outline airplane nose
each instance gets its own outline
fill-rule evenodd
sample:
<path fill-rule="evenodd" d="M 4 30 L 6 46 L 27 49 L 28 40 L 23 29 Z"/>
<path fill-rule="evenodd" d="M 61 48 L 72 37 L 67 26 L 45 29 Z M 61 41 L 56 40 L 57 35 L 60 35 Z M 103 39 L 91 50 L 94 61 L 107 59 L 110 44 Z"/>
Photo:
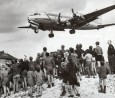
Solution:
<path fill-rule="evenodd" d="M 33 20 L 34 18 L 29 16 L 28 18 L 29 20 Z"/>

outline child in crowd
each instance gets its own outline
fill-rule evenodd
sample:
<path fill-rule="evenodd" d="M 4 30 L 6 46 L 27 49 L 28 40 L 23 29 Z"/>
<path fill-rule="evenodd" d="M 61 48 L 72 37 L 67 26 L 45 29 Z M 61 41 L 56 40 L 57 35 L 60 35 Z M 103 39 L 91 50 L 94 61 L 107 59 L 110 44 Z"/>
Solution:
<path fill-rule="evenodd" d="M 66 88 L 65 90 L 66 86 L 67 82 L 68 84 L 68 74 L 67 67 L 66 66 L 68 62 L 68 58 L 69 54 L 70 53 L 66 52 L 64 54 L 64 60 L 61 64 L 61 73 L 63 81 L 62 82 L 62 91 L 61 96 L 64 96 L 66 93 Z"/>
<path fill-rule="evenodd" d="M 4 97 L 5 97 L 9 94 L 8 81 L 9 81 L 8 78 L 8 70 L 3 66 L 1 75 L 2 79 L 2 85 L 4 93 Z"/>
<path fill-rule="evenodd" d="M 86 67 L 85 68 L 88 76 L 87 76 L 89 79 L 92 71 L 92 53 L 91 55 L 89 49 L 86 50 L 86 55 L 83 57 L 83 54 L 82 56 L 84 60 L 85 60 Z"/>
<path fill-rule="evenodd" d="M 79 70 L 79 69 L 75 64 L 72 59 L 71 57 L 72 56 L 68 57 L 69 63 L 67 64 L 68 78 L 69 83 L 71 91 L 71 95 L 70 93 L 69 97 L 74 97 L 74 95 L 79 96 L 80 96 L 80 95 L 78 87 L 80 87 L 80 81 L 77 80 L 77 73 Z"/>
<path fill-rule="evenodd" d="M 2 71 L 1 73 L 2 69 L 2 66 L 0 66 L 0 98 L 2 94 Z"/>
<path fill-rule="evenodd" d="M 28 72 L 27 73 L 27 81 L 29 88 L 30 86 L 29 93 L 30 94 L 28 94 L 31 98 L 32 96 L 34 84 L 34 68 L 32 67 L 30 67 Z"/>
<path fill-rule="evenodd" d="M 54 62 L 52 58 L 47 51 L 46 56 L 46 58 L 44 60 L 44 67 L 46 68 L 48 79 L 48 88 L 51 88 L 51 86 L 54 86 L 53 79 L 53 70 Z"/>
<path fill-rule="evenodd" d="M 106 84 L 107 74 L 109 74 L 109 71 L 104 62 L 105 61 L 101 61 L 100 65 L 101 64 L 102 65 L 98 68 L 99 82 L 100 88 L 99 92 L 102 93 L 106 93 Z M 104 85 L 104 90 L 103 88 Z"/>
<path fill-rule="evenodd" d="M 58 62 L 57 55 L 56 52 L 53 56 L 53 58 L 55 65 L 54 63 L 53 74 L 56 79 L 58 75 L 57 68 L 58 70 Z"/>
<path fill-rule="evenodd" d="M 36 70 L 34 73 L 35 81 L 36 86 L 37 84 L 37 90 L 38 96 L 39 98 L 42 94 L 42 90 L 43 78 L 43 72 L 41 71 L 39 65 L 38 67 L 37 65 Z"/>
<path fill-rule="evenodd" d="M 17 61 L 13 61 L 13 62 L 10 72 L 11 70 L 10 74 L 11 73 L 13 77 L 13 93 L 15 93 L 19 91 L 19 87 L 18 82 L 19 84 L 20 77 L 19 64 L 18 66 Z"/>

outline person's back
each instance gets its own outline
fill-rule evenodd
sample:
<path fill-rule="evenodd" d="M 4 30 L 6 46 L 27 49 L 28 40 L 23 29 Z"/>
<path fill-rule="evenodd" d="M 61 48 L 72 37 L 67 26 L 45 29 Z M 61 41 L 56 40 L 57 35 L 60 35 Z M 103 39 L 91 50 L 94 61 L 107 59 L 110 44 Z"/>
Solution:
<path fill-rule="evenodd" d="M 92 55 L 89 53 L 88 52 L 85 56 L 85 60 L 88 61 L 92 61 Z"/>
<path fill-rule="evenodd" d="M 37 85 L 42 85 L 43 83 L 43 72 L 41 71 L 37 72 L 36 70 L 34 73 L 34 74 L 36 81 Z"/>
<path fill-rule="evenodd" d="M 101 60 L 101 65 L 98 69 L 99 81 L 100 88 L 99 92 L 104 93 L 106 93 L 106 81 L 107 75 L 109 72 L 109 71 L 105 65 L 106 64 L 102 61 Z M 103 87 L 102 86 L 104 86 L 104 90 Z"/>
<path fill-rule="evenodd" d="M 13 64 L 11 68 L 12 74 L 14 76 L 19 74 L 19 69 L 18 64 Z"/>
<path fill-rule="evenodd" d="M 34 86 L 34 72 L 31 70 L 27 72 L 27 81 L 29 86 Z"/>
<path fill-rule="evenodd" d="M 106 75 L 107 69 L 108 68 L 104 65 L 105 66 L 100 66 L 98 70 L 99 78 L 107 78 L 107 73 Z"/>
<path fill-rule="evenodd" d="M 46 57 L 45 62 L 46 66 L 52 66 L 52 59 L 53 61 L 52 57 L 48 56 L 50 57 Z"/>
<path fill-rule="evenodd" d="M 75 62 L 73 63 L 77 65 L 78 63 L 77 56 L 78 55 L 74 53 L 70 53 L 72 54 L 70 55 L 72 59 L 72 61 Z"/>
<path fill-rule="evenodd" d="M 1 70 L 2 78 L 8 77 L 8 70 L 6 68 L 2 68 L 5 70 Z"/>
<path fill-rule="evenodd" d="M 100 46 L 96 46 L 95 51 L 97 55 L 103 55 L 103 52 L 101 47 Z"/>

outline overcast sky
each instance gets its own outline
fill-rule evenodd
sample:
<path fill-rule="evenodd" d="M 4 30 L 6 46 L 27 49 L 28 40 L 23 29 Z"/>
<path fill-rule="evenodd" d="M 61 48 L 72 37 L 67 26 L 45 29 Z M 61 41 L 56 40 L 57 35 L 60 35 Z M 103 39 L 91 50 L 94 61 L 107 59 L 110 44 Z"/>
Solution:
<path fill-rule="evenodd" d="M 77 43 L 82 43 L 84 49 L 88 48 L 89 44 L 95 46 L 95 43 L 97 40 L 101 42 L 101 45 L 104 51 L 104 55 L 107 56 L 106 54 L 108 45 L 107 44 L 107 40 L 111 39 L 114 45 L 115 45 L 115 26 L 105 28 L 100 30 L 82 31 L 76 30 L 76 34 L 72 35 L 70 35 L 68 29 L 64 32 L 55 32 L 54 30 L 55 37 L 51 39 L 49 38 L 48 37 L 49 31 L 42 31 L 40 30 L 38 34 L 36 34 L 31 30 L 22 29 L 16 28 L 19 26 L 23 26 L 28 25 L 27 21 L 27 17 L 35 12 L 45 12 L 43 11 L 50 12 L 58 13 L 60 12 L 64 15 L 68 14 L 72 16 L 71 9 L 72 8 L 77 12 L 79 12 L 85 14 L 97 10 L 95 9 L 99 9 L 110 6 L 115 4 L 115 0 L 0 0 L 0 48 L 1 52 L 3 50 L 8 53 L 14 56 L 19 58 L 23 58 L 25 56 L 23 55 L 32 56 L 35 58 L 37 53 L 42 52 L 42 49 L 45 45 L 48 49 L 48 51 L 54 51 L 60 48 L 60 47 L 63 43 L 67 48 L 72 47 L 70 46 L 75 47 Z M 111 11 L 112 12 L 107 13 L 100 18 L 102 18 L 102 22 L 103 24 L 108 23 L 115 23 L 115 10 Z"/>

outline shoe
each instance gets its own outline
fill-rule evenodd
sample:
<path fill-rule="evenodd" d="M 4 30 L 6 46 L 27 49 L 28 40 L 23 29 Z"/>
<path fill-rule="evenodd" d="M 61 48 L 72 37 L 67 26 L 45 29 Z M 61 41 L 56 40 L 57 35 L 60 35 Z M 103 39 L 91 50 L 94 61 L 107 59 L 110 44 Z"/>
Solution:
<path fill-rule="evenodd" d="M 54 83 L 52 83 L 52 87 L 54 87 Z"/>
<path fill-rule="evenodd" d="M 51 88 L 51 86 L 49 84 L 47 88 Z"/>
<path fill-rule="evenodd" d="M 103 93 L 106 93 L 106 86 L 104 86 L 104 90 Z"/>
<path fill-rule="evenodd" d="M 80 96 L 79 92 L 77 95 L 76 93 L 76 96 Z"/>
<path fill-rule="evenodd" d="M 67 97 L 74 97 L 74 95 L 70 95 Z"/>
<path fill-rule="evenodd" d="M 63 91 L 60 96 L 65 96 L 66 92 L 67 91 Z"/>
<path fill-rule="evenodd" d="M 103 89 L 101 84 L 100 87 L 99 93 L 103 93 Z"/>

